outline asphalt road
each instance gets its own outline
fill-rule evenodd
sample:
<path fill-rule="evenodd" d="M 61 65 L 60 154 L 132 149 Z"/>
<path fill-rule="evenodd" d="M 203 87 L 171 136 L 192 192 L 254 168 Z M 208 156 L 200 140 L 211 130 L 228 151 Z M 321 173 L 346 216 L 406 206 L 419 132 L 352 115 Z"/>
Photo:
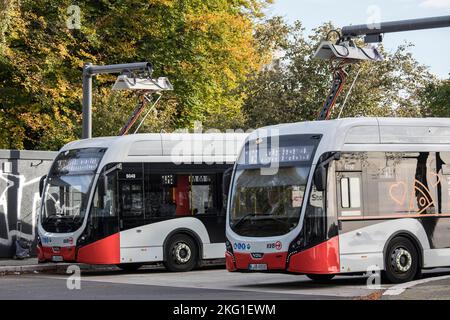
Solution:
<path fill-rule="evenodd" d="M 384 284 L 377 288 L 368 288 L 366 278 L 359 276 L 340 276 L 325 284 L 314 283 L 305 276 L 297 275 L 250 273 L 229 273 L 223 268 L 209 268 L 192 271 L 188 273 L 171 273 L 161 269 L 147 269 L 134 272 L 111 271 L 107 272 L 92 271 L 81 273 L 80 289 L 68 289 L 67 285 L 69 276 L 65 274 L 31 274 L 9 275 L 0 277 L 0 299 L 61 299 L 65 300 L 76 299 L 94 299 L 98 300 L 107 299 L 195 300 L 214 299 L 226 300 L 261 299 L 315 299 L 359 299 L 363 298 L 410 299 L 450 299 L 450 269 L 442 269 L 427 273 L 424 277 L 423 283 L 402 290 L 397 294 L 386 297 L 382 296 L 382 292 L 394 286 Z M 429 281 L 433 276 L 448 276 L 449 280 Z M 68 282 L 73 283 L 71 277 Z"/>

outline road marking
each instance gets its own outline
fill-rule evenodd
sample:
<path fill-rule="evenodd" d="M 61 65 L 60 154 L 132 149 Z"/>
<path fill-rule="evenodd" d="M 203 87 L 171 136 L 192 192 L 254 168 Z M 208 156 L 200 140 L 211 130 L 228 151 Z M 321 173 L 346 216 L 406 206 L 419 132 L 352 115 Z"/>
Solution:
<path fill-rule="evenodd" d="M 445 275 L 447 276 L 433 277 L 413 281 L 396 285 L 393 286 L 384 292 L 383 295 L 390 296 L 394 296 L 402 294 L 405 290 L 415 286 L 429 282 L 441 280 L 450 279 L 450 275 Z"/>

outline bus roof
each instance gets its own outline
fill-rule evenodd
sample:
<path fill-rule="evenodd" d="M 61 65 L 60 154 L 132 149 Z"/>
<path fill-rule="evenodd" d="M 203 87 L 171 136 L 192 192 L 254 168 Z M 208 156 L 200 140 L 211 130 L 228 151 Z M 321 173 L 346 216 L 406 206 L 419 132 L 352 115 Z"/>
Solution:
<path fill-rule="evenodd" d="M 65 145 L 60 151 L 87 148 L 107 148 L 104 158 L 102 162 L 106 163 L 113 162 L 138 162 L 142 161 L 157 162 L 192 162 L 222 162 L 233 163 L 236 159 L 248 133 L 206 133 L 202 134 L 196 133 L 150 133 L 148 134 L 136 134 L 112 137 L 101 137 L 74 141 Z"/>
<path fill-rule="evenodd" d="M 431 151 L 435 150 L 450 151 L 450 118 L 377 118 L 361 117 L 359 118 L 346 118 L 333 120 L 300 122 L 276 125 L 260 128 L 249 135 L 248 139 L 252 140 L 258 137 L 262 138 L 269 135 L 319 134 L 323 135 L 317 154 L 328 151 Z"/>

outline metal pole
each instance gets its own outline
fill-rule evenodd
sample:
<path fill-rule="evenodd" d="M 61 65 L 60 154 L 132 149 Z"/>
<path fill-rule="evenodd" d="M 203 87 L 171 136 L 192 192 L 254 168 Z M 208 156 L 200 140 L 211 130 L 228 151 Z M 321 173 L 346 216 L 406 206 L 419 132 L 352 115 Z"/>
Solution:
<path fill-rule="evenodd" d="M 92 107 L 92 74 L 90 69 L 92 65 L 91 63 L 85 63 L 83 71 L 83 87 L 82 110 L 82 139 L 88 139 L 92 137 L 92 111 L 91 113 Z"/>
<path fill-rule="evenodd" d="M 93 74 L 114 73 L 121 73 L 128 70 L 131 71 L 139 70 L 140 71 L 145 71 L 149 70 L 151 73 L 152 69 L 152 65 L 150 63 L 146 62 L 140 62 L 136 63 L 119 64 L 107 65 L 102 65 L 98 66 L 93 64 L 90 68 L 90 72 Z"/>
<path fill-rule="evenodd" d="M 88 139 L 92 137 L 92 77 L 97 74 L 116 73 L 121 73 L 125 71 L 139 71 L 152 73 L 152 65 L 148 62 L 140 62 L 136 63 L 118 64 L 98 66 L 91 63 L 85 63 L 83 70 L 83 87 L 82 110 L 82 139 Z"/>
<path fill-rule="evenodd" d="M 367 24 L 350 26 L 346 26 L 342 28 L 342 34 L 343 38 L 348 38 L 355 37 L 363 35 L 369 35 L 407 31 L 420 30 L 436 28 L 450 27 L 450 16 L 442 16 L 440 17 L 436 17 L 416 19 L 405 20 L 385 22 L 378 24 Z"/>

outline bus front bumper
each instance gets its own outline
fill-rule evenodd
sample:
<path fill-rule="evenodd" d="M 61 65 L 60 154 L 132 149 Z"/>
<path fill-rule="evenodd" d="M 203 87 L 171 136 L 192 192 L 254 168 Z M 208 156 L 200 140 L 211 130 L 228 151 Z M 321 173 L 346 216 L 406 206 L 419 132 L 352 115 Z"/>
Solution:
<path fill-rule="evenodd" d="M 46 261 L 55 262 L 74 262 L 76 259 L 76 246 L 64 247 L 57 247 L 37 246 L 37 253 L 39 262 L 48 262 Z"/>
<path fill-rule="evenodd" d="M 282 252 L 266 253 L 260 258 L 254 258 L 251 253 L 244 253 L 238 252 L 232 253 L 226 252 L 226 266 L 228 271 L 256 271 L 279 270 L 286 270 L 286 264 L 287 252 Z"/>

